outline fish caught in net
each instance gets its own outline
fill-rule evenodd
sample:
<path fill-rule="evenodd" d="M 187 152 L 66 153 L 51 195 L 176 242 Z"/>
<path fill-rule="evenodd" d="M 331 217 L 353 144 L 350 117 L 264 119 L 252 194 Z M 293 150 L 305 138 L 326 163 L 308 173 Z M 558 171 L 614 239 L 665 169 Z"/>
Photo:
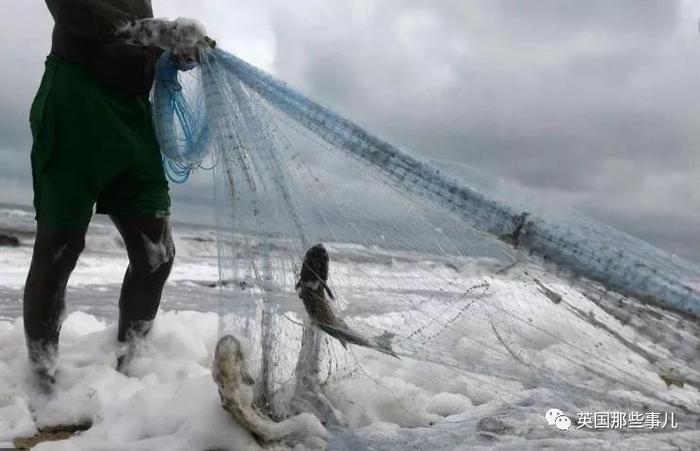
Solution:
<path fill-rule="evenodd" d="M 389 450 L 400 437 L 404 449 L 463 445 L 466 435 L 516 433 L 497 418 L 511 411 L 527 417 L 552 403 L 571 408 L 658 406 L 677 409 L 697 420 L 700 415 L 700 397 L 662 389 L 657 374 L 676 371 L 687 385 L 699 382 L 697 356 L 689 358 L 699 339 L 688 330 L 672 353 L 637 334 L 630 310 L 639 315 L 669 315 L 684 325 L 700 314 L 700 269 L 628 236 L 577 215 L 539 211 L 502 186 L 473 172 L 460 174 L 392 145 L 236 57 L 215 48 L 202 50 L 198 69 L 180 73 L 166 54 L 159 62 L 153 98 L 154 123 L 171 177 L 182 180 L 200 166 L 214 170 L 221 294 L 220 336 L 235 336 L 244 351 L 256 409 L 275 421 L 310 412 L 335 432 L 331 442 L 337 449 L 354 442 Z M 467 401 L 488 422 L 477 421 L 454 406 Z M 399 426 L 378 431 L 366 430 L 378 419 Z M 429 378 L 432 392 L 415 389 Z M 468 398 L 448 395 L 454 390 L 471 394 Z M 631 350 L 635 357 L 619 359 Z"/>

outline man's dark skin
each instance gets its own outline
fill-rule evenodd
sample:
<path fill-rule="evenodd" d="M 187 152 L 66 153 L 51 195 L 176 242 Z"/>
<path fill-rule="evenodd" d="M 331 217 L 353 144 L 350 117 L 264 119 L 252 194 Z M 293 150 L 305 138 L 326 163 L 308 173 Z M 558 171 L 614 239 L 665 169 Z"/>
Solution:
<path fill-rule="evenodd" d="M 115 41 L 112 37 L 115 26 L 128 21 L 152 16 L 150 0 L 45 0 L 55 20 L 52 53 L 86 68 L 100 81 L 130 94 L 147 95 L 153 82 L 154 63 L 160 52 L 153 48 L 128 46 Z M 59 335 L 65 307 L 65 291 L 68 280 L 84 247 L 87 227 L 76 229 L 57 229 L 44 224 L 39 217 L 33 255 L 24 293 L 24 321 L 30 365 L 42 390 L 50 392 L 54 379 L 53 369 L 58 346 Z M 118 341 L 133 344 L 148 333 L 159 306 L 163 287 L 172 267 L 175 253 L 168 217 L 124 217 L 110 216 L 125 243 L 129 261 L 119 299 L 119 312 Z"/>
<path fill-rule="evenodd" d="M 85 67 L 104 83 L 118 88 L 126 93 L 148 95 L 153 82 L 154 64 L 161 52 L 158 48 L 133 46 L 119 42 L 115 37 L 116 28 L 134 20 L 153 17 L 150 0 L 45 0 L 55 22 L 52 39 L 51 53 Z"/>

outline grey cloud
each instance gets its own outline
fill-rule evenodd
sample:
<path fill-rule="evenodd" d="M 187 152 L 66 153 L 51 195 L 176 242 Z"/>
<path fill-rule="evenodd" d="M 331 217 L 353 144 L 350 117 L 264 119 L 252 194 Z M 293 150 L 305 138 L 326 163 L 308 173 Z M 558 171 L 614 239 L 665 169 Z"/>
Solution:
<path fill-rule="evenodd" d="M 14 6 L 12 13 L 3 14 L 0 19 L 0 59 L 3 63 L 0 73 L 0 176 L 3 180 L 0 201 L 23 202 L 32 197 L 28 192 L 31 183 L 28 179 L 29 169 L 29 151 L 31 142 L 28 118 L 30 105 L 39 83 L 44 60 L 49 51 L 51 23 L 50 15 L 42 2 L 21 2 Z"/>
<path fill-rule="evenodd" d="M 700 71 L 700 39 L 697 35 L 698 6 L 681 0 L 536 0 L 440 0 L 358 0 L 351 2 L 328 2 L 324 0 L 270 1 L 240 0 L 235 7 L 218 0 L 190 1 L 153 2 L 157 15 L 198 17 L 222 46 L 258 63 L 269 59 L 260 53 L 272 51 L 274 74 L 382 136 L 430 157 L 465 163 L 571 204 L 591 215 L 684 256 L 700 260 L 700 242 L 692 231 L 700 228 L 700 191 L 697 184 L 700 161 L 700 102 L 696 101 Z M 41 74 L 41 65 L 48 46 L 51 22 L 42 2 L 21 2 L 13 16 L 2 16 L 0 57 L 5 64 L 0 74 L 0 130 L 2 134 L 0 174 L 29 173 L 23 155 L 12 168 L 4 162 L 28 151 L 28 108 Z M 176 199 L 206 199 L 211 193 L 206 176 L 200 176 L 193 184 L 174 188 Z"/>
<path fill-rule="evenodd" d="M 364 14 L 349 17 L 347 8 L 314 3 L 314 16 L 308 17 L 298 3 L 281 9 L 273 22 L 277 37 L 276 72 L 306 92 L 392 140 L 429 156 L 467 163 L 540 191 L 544 195 L 562 197 L 589 214 L 693 259 L 700 255 L 700 243 L 690 231 L 700 226 L 700 198 L 682 193 L 697 190 L 695 168 L 700 166 L 698 126 L 700 106 L 692 96 L 700 76 L 700 37 L 689 36 L 681 2 L 591 1 L 593 2 L 452 1 L 436 2 L 365 1 Z M 614 171 L 620 162 L 631 166 L 631 174 Z M 682 180 L 671 185 L 663 180 Z"/>
<path fill-rule="evenodd" d="M 664 0 L 653 0 L 641 2 L 634 0 L 617 0 L 613 2 L 606 0 L 592 0 L 581 2 L 562 0 L 545 0 L 530 2 L 515 0 L 500 0 L 492 2 L 480 1 L 479 5 L 494 13 L 500 23 L 506 23 L 510 25 L 509 29 L 526 39 L 546 40 L 567 38 L 573 34 L 588 31 L 620 37 L 640 37 L 644 39 L 654 39 L 673 30 L 682 7 L 679 2 Z"/>

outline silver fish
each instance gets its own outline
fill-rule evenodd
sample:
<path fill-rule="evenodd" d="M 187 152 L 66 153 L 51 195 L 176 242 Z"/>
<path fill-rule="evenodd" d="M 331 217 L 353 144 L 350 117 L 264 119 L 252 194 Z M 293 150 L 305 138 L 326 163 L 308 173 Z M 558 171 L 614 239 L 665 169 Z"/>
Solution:
<path fill-rule="evenodd" d="M 248 372 L 245 358 L 239 340 L 231 335 L 225 335 L 217 342 L 212 369 L 212 375 L 217 385 L 223 408 L 230 413 L 233 418 L 253 435 L 260 444 L 267 444 L 296 438 L 301 442 L 312 437 L 324 438 L 328 437 L 328 433 L 318 419 L 309 413 L 303 413 L 286 419 L 280 422 L 276 422 L 256 408 L 253 403 L 253 386 L 255 382 Z"/>
<path fill-rule="evenodd" d="M 392 349 L 391 344 L 394 334 L 387 332 L 379 336 L 368 339 L 353 331 L 341 318 L 337 317 L 325 295 L 332 300 L 336 299 L 327 284 L 329 265 L 329 255 L 323 244 L 316 244 L 307 251 L 305 255 L 296 288 L 299 297 L 303 302 L 306 312 L 317 327 L 340 342 L 346 349 L 348 343 L 374 349 L 378 351 L 399 358 Z"/>

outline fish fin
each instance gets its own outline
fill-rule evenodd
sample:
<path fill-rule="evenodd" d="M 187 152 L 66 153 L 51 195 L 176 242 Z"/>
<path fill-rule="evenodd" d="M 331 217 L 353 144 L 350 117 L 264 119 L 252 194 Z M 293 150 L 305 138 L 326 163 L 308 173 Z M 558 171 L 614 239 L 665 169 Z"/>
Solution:
<path fill-rule="evenodd" d="M 390 347 L 393 339 L 395 336 L 395 334 L 387 331 L 386 330 L 383 334 L 376 337 L 374 339 L 377 344 L 382 347 Z"/>
<path fill-rule="evenodd" d="M 379 351 L 392 356 L 398 359 L 400 359 L 395 353 L 391 347 L 393 338 L 394 338 L 396 334 L 386 331 L 383 334 L 374 338 L 374 341 L 377 345 L 375 349 Z"/>
<path fill-rule="evenodd" d="M 343 346 L 346 347 L 347 343 L 363 346 L 368 346 L 368 343 L 364 339 L 353 332 L 352 330 L 348 329 L 346 325 L 341 323 L 340 325 L 318 324 L 318 327 L 327 334 L 340 341 Z"/>
<path fill-rule="evenodd" d="M 349 328 L 343 321 L 339 325 L 317 324 L 320 329 L 337 340 L 347 349 L 347 344 L 351 344 L 368 348 L 390 355 L 398 359 L 401 359 L 394 352 L 391 347 L 391 341 L 394 336 L 392 333 L 386 332 L 380 336 L 368 340 Z"/>
<path fill-rule="evenodd" d="M 328 286 L 327 284 L 323 283 L 324 288 L 328 295 L 331 300 L 335 300 L 335 296 L 333 294 L 331 290 Z"/>
<path fill-rule="evenodd" d="M 401 360 L 401 359 L 394 351 L 389 348 L 390 349 L 380 348 L 372 348 L 380 352 L 389 355 L 399 360 Z"/>

